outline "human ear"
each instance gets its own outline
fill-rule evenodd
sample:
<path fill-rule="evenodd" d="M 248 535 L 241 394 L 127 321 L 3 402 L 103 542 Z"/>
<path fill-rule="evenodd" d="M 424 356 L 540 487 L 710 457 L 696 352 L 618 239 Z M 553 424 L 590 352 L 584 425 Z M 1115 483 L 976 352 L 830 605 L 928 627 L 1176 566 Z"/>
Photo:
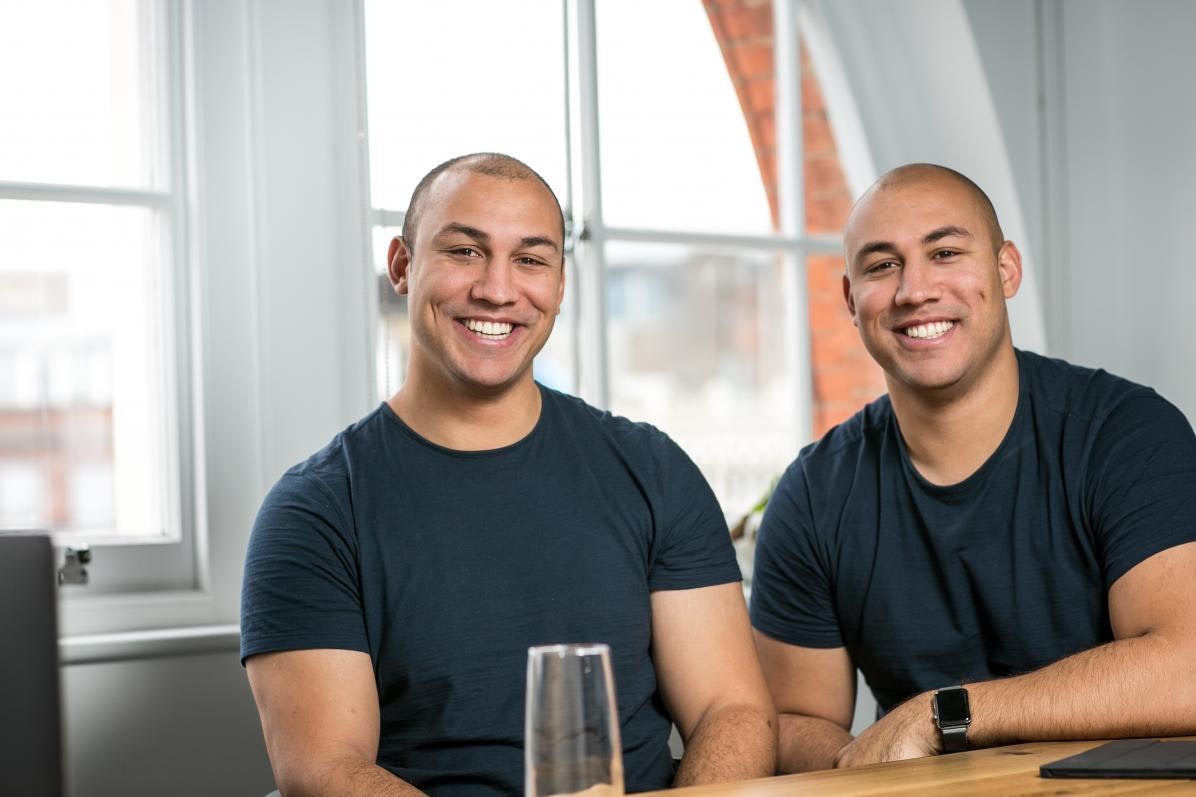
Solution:
<path fill-rule="evenodd" d="M 410 251 L 406 241 L 400 236 L 395 236 L 390 242 L 387 259 L 389 279 L 397 295 L 407 295 L 409 288 L 408 274 L 410 263 Z"/>
<path fill-rule="evenodd" d="M 858 319 L 856 315 L 856 311 L 854 299 L 852 295 L 850 280 L 846 273 L 842 277 L 842 288 L 845 302 L 848 310 L 852 318 L 853 325 L 858 327 Z"/>
<path fill-rule="evenodd" d="M 1010 299 L 1018 292 L 1022 278 L 1023 270 L 1020 252 L 1012 241 L 1003 242 L 997 254 L 997 263 L 1005 298 Z"/>
<path fill-rule="evenodd" d="M 561 306 L 563 302 L 565 294 L 565 283 L 566 275 L 565 270 L 566 260 L 562 256 L 561 265 L 561 279 L 558 287 L 557 308 L 556 314 L 559 315 L 561 310 Z"/>

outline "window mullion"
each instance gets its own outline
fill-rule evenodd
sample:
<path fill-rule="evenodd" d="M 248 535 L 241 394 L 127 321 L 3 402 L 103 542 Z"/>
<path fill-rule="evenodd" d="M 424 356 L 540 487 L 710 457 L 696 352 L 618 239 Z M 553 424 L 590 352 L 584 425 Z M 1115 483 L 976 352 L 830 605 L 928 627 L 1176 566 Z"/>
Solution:
<path fill-rule="evenodd" d="M 579 363 L 579 387 L 583 397 L 603 408 L 608 408 L 610 404 L 608 348 L 605 305 L 606 281 L 605 247 L 606 239 L 602 213 L 601 168 L 597 74 L 596 18 L 594 0 L 577 0 L 578 84 L 581 123 L 580 128 L 582 187 L 582 232 L 578 258 L 583 286 L 578 326 L 583 358 Z"/>
<path fill-rule="evenodd" d="M 63 202 L 128 206 L 140 206 L 158 209 L 168 209 L 175 200 L 171 192 L 139 189 L 60 184 L 0 181 L 0 199 Z"/>
<path fill-rule="evenodd" d="M 800 65 L 798 0 L 773 0 L 774 57 L 776 89 L 775 121 L 777 138 L 777 165 L 779 214 L 782 236 L 799 240 L 799 244 L 793 247 L 786 268 L 787 275 L 790 328 L 787 337 L 790 346 L 795 395 L 797 446 L 803 445 L 813 437 L 813 388 L 805 256 L 805 205 L 803 189 L 804 173 L 801 110 L 802 106 Z"/>

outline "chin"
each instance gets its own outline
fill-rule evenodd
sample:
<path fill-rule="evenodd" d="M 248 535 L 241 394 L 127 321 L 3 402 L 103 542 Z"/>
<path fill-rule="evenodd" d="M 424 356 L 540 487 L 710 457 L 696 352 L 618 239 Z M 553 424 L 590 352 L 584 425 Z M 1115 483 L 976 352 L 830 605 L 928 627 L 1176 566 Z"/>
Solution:
<path fill-rule="evenodd" d="M 467 391 L 476 394 L 499 394 L 517 385 L 525 378 L 524 373 L 530 373 L 530 368 L 513 371 L 493 372 L 481 372 L 464 370 L 457 373 L 456 381 Z"/>
<path fill-rule="evenodd" d="M 963 380 L 965 374 L 962 369 L 897 369 L 898 381 L 909 388 L 922 392 L 946 392 L 959 385 Z"/>

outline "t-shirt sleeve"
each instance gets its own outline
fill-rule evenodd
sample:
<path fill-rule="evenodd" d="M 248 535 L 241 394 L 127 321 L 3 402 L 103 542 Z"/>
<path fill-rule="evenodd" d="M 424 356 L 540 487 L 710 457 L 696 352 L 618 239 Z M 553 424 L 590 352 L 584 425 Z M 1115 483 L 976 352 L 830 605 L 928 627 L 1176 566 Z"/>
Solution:
<path fill-rule="evenodd" d="M 1117 404 L 1093 440 L 1091 477 L 1086 498 L 1101 554 L 1106 589 L 1138 563 L 1168 548 L 1196 540 L 1196 436 L 1184 415 L 1176 407 L 1152 391 L 1144 390 Z"/>
<path fill-rule="evenodd" d="M 690 589 L 738 581 L 742 579 L 730 538 L 727 524 L 714 493 L 692 460 L 667 436 L 660 434 L 653 444 L 656 449 L 657 485 L 660 494 L 656 533 L 648 581 L 650 591 Z"/>
<path fill-rule="evenodd" d="M 330 648 L 369 651 L 357 574 L 355 544 L 331 492 L 321 481 L 290 471 L 271 490 L 258 513 L 249 542 L 242 586 L 241 617 L 241 660 L 260 653 L 288 650 Z"/>
<path fill-rule="evenodd" d="M 801 457 L 786 470 L 769 501 L 758 532 L 750 599 L 750 615 L 753 626 L 765 635 L 786 643 L 805 647 L 831 648 L 844 646 L 834 604 L 828 559 L 817 539 L 811 518 L 812 508 Z"/>

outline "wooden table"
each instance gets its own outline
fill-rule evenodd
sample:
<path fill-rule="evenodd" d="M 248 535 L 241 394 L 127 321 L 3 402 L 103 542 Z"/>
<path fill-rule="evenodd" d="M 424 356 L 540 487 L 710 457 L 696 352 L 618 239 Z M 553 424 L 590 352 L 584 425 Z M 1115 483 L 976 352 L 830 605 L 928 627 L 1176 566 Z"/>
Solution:
<path fill-rule="evenodd" d="M 840 770 L 833 770 L 773 777 L 730 784 L 698 786 L 675 790 L 644 793 L 660 797 L 779 797 L 783 795 L 834 795 L 838 797 L 879 794 L 894 795 L 957 795 L 1003 797 L 1026 795 L 1116 795 L 1133 794 L 1196 795 L 1196 780 L 1045 779 L 1038 776 L 1039 766 L 1096 747 L 1103 741 L 1031 743 Z"/>

